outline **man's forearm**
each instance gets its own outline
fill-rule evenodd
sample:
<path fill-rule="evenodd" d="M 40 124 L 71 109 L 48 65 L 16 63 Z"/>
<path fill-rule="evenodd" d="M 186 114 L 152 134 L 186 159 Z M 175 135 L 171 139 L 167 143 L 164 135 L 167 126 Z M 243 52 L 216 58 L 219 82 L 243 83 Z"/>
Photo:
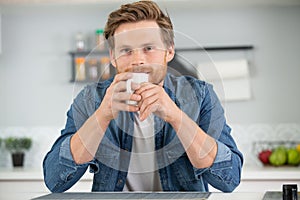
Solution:
<path fill-rule="evenodd" d="M 213 138 L 207 134 L 191 119 L 182 111 L 178 109 L 174 114 L 172 120 L 170 123 L 176 132 L 181 142 L 182 143 L 189 158 L 194 167 L 199 168 L 203 168 L 210 167 L 213 163 L 217 153 L 217 145 L 214 138 Z"/>
<path fill-rule="evenodd" d="M 105 121 L 102 117 L 100 108 L 83 124 L 83 125 L 72 137 L 70 143 L 70 147 L 73 158 L 76 163 L 79 164 L 85 163 L 92 160 L 94 157 L 99 145 L 108 126 L 109 122 Z"/>

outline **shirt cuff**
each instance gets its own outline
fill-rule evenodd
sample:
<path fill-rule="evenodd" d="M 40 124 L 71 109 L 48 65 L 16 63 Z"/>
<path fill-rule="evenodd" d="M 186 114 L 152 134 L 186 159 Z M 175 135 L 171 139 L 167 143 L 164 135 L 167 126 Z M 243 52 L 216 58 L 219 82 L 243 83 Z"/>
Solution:
<path fill-rule="evenodd" d="M 75 170 L 78 168 L 83 168 L 88 166 L 88 165 L 92 166 L 90 167 L 90 171 L 91 173 L 95 173 L 99 170 L 98 163 L 93 158 L 93 160 L 86 163 L 81 164 L 77 164 L 74 160 L 70 149 L 70 140 L 72 136 L 68 136 L 62 143 L 60 147 L 59 158 L 60 165 L 61 164 L 67 166 L 74 169 Z"/>
<path fill-rule="evenodd" d="M 232 152 L 231 151 L 226 145 L 218 141 L 216 141 L 217 145 L 218 148 L 216 157 L 214 161 L 214 165 L 216 163 L 218 163 L 226 161 L 230 161 L 231 159 Z"/>
<path fill-rule="evenodd" d="M 200 178 L 200 175 L 209 170 L 218 170 L 223 168 L 227 168 L 232 166 L 232 159 L 231 161 L 232 154 L 231 150 L 224 144 L 223 143 L 216 140 L 217 146 L 217 152 L 216 157 L 211 167 L 205 168 L 194 168 L 194 171 L 196 178 Z"/>

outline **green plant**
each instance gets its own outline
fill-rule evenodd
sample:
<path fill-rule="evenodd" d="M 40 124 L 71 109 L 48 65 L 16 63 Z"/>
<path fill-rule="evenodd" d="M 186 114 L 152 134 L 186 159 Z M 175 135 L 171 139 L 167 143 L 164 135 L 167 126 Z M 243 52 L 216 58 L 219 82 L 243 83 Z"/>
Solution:
<path fill-rule="evenodd" d="M 25 137 L 9 137 L 5 139 L 4 140 L 5 148 L 9 151 L 13 153 L 20 153 L 31 148 L 32 142 L 31 138 Z"/>

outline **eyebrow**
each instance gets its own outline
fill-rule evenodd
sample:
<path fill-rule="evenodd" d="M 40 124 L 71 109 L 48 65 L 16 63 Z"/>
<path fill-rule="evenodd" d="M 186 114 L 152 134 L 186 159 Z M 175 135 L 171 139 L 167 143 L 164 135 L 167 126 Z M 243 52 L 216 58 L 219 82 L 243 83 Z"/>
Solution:
<path fill-rule="evenodd" d="M 115 48 L 119 50 L 120 49 L 129 48 L 133 48 L 131 47 L 133 46 L 129 45 L 123 44 L 125 45 L 122 45 L 118 47 Z M 139 49 L 140 48 L 151 45 L 155 44 L 155 42 L 148 42 L 146 43 L 145 43 L 141 45 L 140 45 Z"/>

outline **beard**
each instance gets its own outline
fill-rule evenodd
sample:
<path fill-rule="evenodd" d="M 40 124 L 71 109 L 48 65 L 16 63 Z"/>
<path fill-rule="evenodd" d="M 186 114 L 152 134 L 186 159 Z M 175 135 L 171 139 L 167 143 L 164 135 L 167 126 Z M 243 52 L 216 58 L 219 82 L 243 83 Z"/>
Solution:
<path fill-rule="evenodd" d="M 167 72 L 167 60 L 166 62 L 167 55 L 167 51 L 165 51 L 163 61 L 163 63 L 157 63 L 143 64 L 134 66 L 130 66 L 126 68 L 119 67 L 117 60 L 116 63 L 116 67 L 117 73 L 131 72 L 134 73 L 145 73 L 149 74 L 149 82 L 150 82 L 157 85 L 162 85 Z"/>

